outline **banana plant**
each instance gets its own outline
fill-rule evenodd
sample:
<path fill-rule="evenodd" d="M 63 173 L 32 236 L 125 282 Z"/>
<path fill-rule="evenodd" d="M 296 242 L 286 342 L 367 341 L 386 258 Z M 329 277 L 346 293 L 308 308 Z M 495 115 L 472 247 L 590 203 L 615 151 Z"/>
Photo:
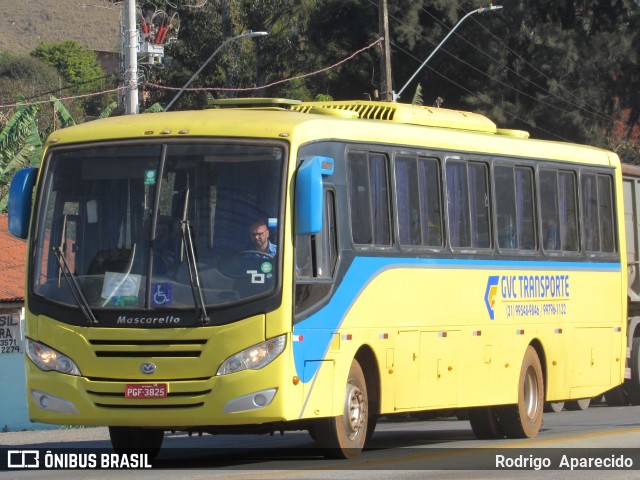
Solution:
<path fill-rule="evenodd" d="M 35 119 L 40 107 L 36 105 L 17 106 L 15 113 L 0 132 L 0 212 L 5 212 L 8 199 L 8 187 L 11 179 L 17 170 L 30 166 L 38 166 L 42 152 L 42 143 Z"/>
<path fill-rule="evenodd" d="M 40 132 L 37 126 L 36 117 L 40 109 L 38 105 L 22 105 L 17 107 L 15 113 L 0 132 L 0 212 L 6 212 L 8 197 L 8 187 L 15 172 L 23 168 L 39 166 L 43 150 L 43 141 L 52 131 L 76 125 L 75 120 L 65 106 L 55 97 L 51 96 L 50 101 L 53 107 L 56 118 L 55 126 L 46 131 Z M 112 102 L 103 109 L 98 119 L 106 118 L 112 115 L 118 108 L 117 102 Z M 161 112 L 163 108 L 162 104 L 156 103 L 146 109 L 145 113 Z"/>

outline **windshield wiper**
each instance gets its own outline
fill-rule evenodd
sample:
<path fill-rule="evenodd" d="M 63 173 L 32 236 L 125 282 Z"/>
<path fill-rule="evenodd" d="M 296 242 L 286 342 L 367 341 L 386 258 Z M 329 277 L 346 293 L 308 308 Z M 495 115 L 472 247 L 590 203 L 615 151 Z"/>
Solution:
<path fill-rule="evenodd" d="M 189 189 L 186 189 L 184 197 L 184 205 L 182 214 L 183 216 L 181 223 L 182 237 L 183 246 L 186 253 L 189 275 L 195 306 L 198 312 L 199 318 L 203 326 L 209 325 L 210 320 L 205 305 L 202 288 L 200 282 L 194 245 L 193 240 L 193 236 L 190 224 L 187 218 L 187 209 L 189 193 Z"/>
<path fill-rule="evenodd" d="M 90 325 L 97 324 L 99 323 L 94 314 L 75 277 L 69 267 L 65 256 L 61 247 L 53 247 L 53 252 L 59 264 L 60 268 L 63 273 L 76 302 Z"/>
<path fill-rule="evenodd" d="M 210 319 L 207 313 L 202 288 L 200 282 L 196 258 L 191 228 L 188 220 L 182 220 L 182 234 L 186 252 L 187 262 L 189 269 L 189 275 L 195 306 L 198 311 L 200 320 L 203 326 L 205 326 L 209 324 Z"/>

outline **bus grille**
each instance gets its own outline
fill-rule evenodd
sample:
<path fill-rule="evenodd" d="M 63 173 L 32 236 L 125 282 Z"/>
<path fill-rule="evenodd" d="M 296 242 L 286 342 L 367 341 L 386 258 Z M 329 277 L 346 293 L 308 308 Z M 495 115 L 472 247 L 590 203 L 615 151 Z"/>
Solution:
<path fill-rule="evenodd" d="M 97 357 L 137 358 L 144 357 L 177 358 L 196 358 L 200 357 L 203 348 L 207 341 L 203 339 L 198 339 L 194 340 L 90 340 L 91 345 L 94 346 L 94 352 Z"/>
<path fill-rule="evenodd" d="M 159 399 L 131 399 L 124 396 L 125 382 L 94 382 L 85 390 L 96 407 L 112 409 L 184 409 L 197 408 L 203 406 L 207 397 L 211 395 L 212 391 L 210 382 L 184 382 L 169 382 L 170 388 L 165 398 Z"/>

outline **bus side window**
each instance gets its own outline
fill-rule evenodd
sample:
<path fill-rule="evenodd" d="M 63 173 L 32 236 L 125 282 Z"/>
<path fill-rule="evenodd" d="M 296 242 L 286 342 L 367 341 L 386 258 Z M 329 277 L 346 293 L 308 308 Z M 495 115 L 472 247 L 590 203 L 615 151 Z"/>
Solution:
<path fill-rule="evenodd" d="M 405 246 L 418 246 L 441 247 L 443 242 L 442 233 L 440 178 L 440 172 L 438 159 L 434 158 L 403 155 L 398 155 L 394 164 L 395 170 L 396 200 L 398 220 L 399 244 Z"/>
<path fill-rule="evenodd" d="M 540 174 L 541 208 L 543 245 L 546 250 L 560 250 L 568 252 L 578 252 L 578 246 L 577 201 L 576 180 L 575 173 L 571 171 L 541 170 Z"/>
<path fill-rule="evenodd" d="M 542 228 L 542 242 L 545 250 L 560 250 L 559 224 L 558 215 L 557 184 L 556 171 L 542 170 L 540 173 L 540 195 Z"/>
<path fill-rule="evenodd" d="M 355 244 L 362 245 L 368 245 L 387 246 L 391 244 L 390 217 L 390 204 L 388 178 L 388 160 L 385 154 L 353 151 L 348 154 L 349 195 L 351 214 L 352 237 Z"/>
<path fill-rule="evenodd" d="M 303 311 L 314 305 L 328 294 L 330 290 L 337 260 L 337 242 L 335 212 L 335 198 L 333 190 L 325 189 L 325 203 L 323 225 L 322 231 L 315 234 L 296 237 L 295 264 L 296 292 L 296 313 Z"/>
<path fill-rule="evenodd" d="M 588 173 L 583 173 L 581 179 L 582 197 L 583 230 L 585 250 L 589 252 L 612 252 L 616 251 L 613 207 L 612 186 L 611 177 L 607 175 L 599 175 Z"/>
<path fill-rule="evenodd" d="M 477 162 L 464 162 L 457 160 L 449 160 L 446 165 L 446 175 L 448 214 L 450 243 L 453 248 L 459 247 L 486 248 L 490 247 L 488 168 L 485 163 Z"/>
<path fill-rule="evenodd" d="M 533 170 L 527 167 L 519 167 L 508 165 L 497 165 L 494 169 L 494 179 L 496 206 L 496 215 L 498 246 L 502 249 L 509 249 L 532 250 L 536 248 L 534 223 Z"/>

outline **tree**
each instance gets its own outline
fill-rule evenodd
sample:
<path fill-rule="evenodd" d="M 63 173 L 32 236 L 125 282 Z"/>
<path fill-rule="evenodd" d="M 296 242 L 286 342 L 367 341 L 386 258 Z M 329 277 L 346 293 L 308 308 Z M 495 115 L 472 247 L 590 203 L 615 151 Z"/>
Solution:
<path fill-rule="evenodd" d="M 33 105 L 17 107 L 15 113 L 0 132 L 0 211 L 5 211 L 8 199 L 8 188 L 11 180 L 16 171 L 27 166 L 38 166 L 42 152 L 42 144 L 35 119 L 40 107 Z"/>
<path fill-rule="evenodd" d="M 443 107 L 480 111 L 504 127 L 528 130 L 536 137 L 571 141 L 606 146 L 606 133 L 614 123 L 613 96 L 619 96 L 623 107 L 631 108 L 630 123 L 637 120 L 639 76 L 637 65 L 639 61 L 638 34 L 638 5 L 632 0 L 533 0 L 528 2 L 505 2 L 504 10 L 471 16 L 446 43 L 416 80 L 421 82 L 424 88 L 425 103 L 430 104 L 438 97 L 445 99 Z M 425 57 L 464 14 L 482 5 L 480 1 L 438 0 L 421 9 L 421 25 L 432 24 L 432 29 L 422 29 L 414 50 L 427 52 L 419 58 Z M 419 60 L 400 51 L 393 66 L 403 63 L 415 68 Z"/>
<path fill-rule="evenodd" d="M 50 92 L 57 88 L 59 83 L 56 70 L 41 60 L 28 56 L 17 56 L 4 51 L 0 56 L 0 105 L 15 105 L 18 99 L 41 99 L 40 94 Z M 51 123 L 51 109 L 44 108 L 41 115 L 37 116 L 36 121 L 39 129 L 46 129 Z M 13 116 L 16 111 L 16 107 L 9 107 L 0 110 L 0 128 Z"/>
<path fill-rule="evenodd" d="M 69 40 L 59 43 L 42 43 L 30 54 L 34 57 L 41 59 L 51 66 L 55 68 L 62 79 L 65 88 L 64 92 L 70 96 L 79 95 L 99 91 L 104 87 L 105 74 L 97 59 L 95 52 L 73 40 Z M 103 97 L 88 98 L 71 102 L 68 107 L 75 117 L 80 118 L 87 116 L 92 117 L 98 115 L 101 109 L 113 99 L 107 96 Z"/>
<path fill-rule="evenodd" d="M 61 76 L 66 84 L 78 85 L 78 90 L 84 92 L 91 91 L 92 86 L 89 82 L 104 76 L 104 72 L 98 62 L 95 53 L 87 47 L 84 47 L 77 42 L 72 40 L 68 40 L 61 43 L 41 43 L 31 54 L 34 58 L 39 58 L 55 68 Z"/>

